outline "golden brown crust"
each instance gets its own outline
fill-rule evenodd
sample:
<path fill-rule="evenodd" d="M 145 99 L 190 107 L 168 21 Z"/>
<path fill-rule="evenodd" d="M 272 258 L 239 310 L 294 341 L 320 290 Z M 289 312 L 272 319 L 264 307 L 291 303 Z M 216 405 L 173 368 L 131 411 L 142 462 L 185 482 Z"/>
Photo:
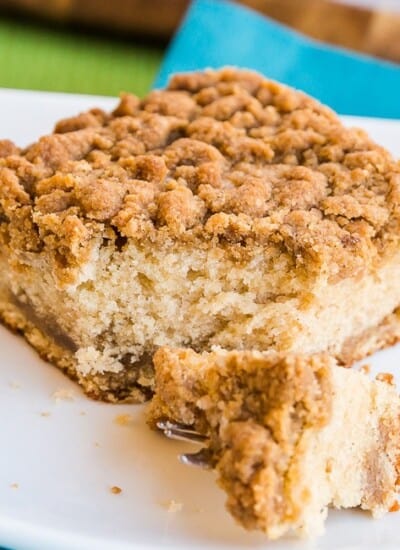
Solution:
<path fill-rule="evenodd" d="M 397 246 L 400 234 L 399 221 L 400 170 L 386 151 L 372 142 L 363 131 L 344 128 L 334 113 L 303 94 L 267 80 L 252 72 L 229 69 L 175 76 L 166 91 L 153 91 L 143 101 L 127 94 L 111 116 L 97 109 L 57 123 L 54 134 L 42 138 L 19 155 L 17 150 L 4 142 L 0 150 L 0 216 L 3 233 L 16 250 L 55 250 L 63 270 L 88 260 L 91 238 L 111 235 L 139 239 L 179 239 L 228 243 L 242 250 L 258 242 L 290 254 L 298 263 L 325 269 L 334 280 L 357 273 L 380 258 L 386 249 Z"/>
<path fill-rule="evenodd" d="M 371 327 L 358 336 L 350 338 L 345 342 L 337 359 L 339 363 L 345 366 L 351 366 L 356 362 L 367 357 L 377 351 L 394 345 L 400 342 L 400 308 L 397 308 L 394 312 L 384 318 L 378 326 Z"/>

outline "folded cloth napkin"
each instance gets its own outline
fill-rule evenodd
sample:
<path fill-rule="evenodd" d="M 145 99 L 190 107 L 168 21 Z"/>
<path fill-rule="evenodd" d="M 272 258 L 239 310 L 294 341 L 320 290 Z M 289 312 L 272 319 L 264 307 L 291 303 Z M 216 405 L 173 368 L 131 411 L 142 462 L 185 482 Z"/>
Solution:
<path fill-rule="evenodd" d="M 229 65 L 254 69 L 273 79 L 280 81 L 309 93 L 342 114 L 391 118 L 400 118 L 400 66 L 312 40 L 252 10 L 226 0 L 194 0 L 189 8 L 183 21 L 168 50 L 155 83 L 155 87 L 163 87 L 172 73 Z"/>

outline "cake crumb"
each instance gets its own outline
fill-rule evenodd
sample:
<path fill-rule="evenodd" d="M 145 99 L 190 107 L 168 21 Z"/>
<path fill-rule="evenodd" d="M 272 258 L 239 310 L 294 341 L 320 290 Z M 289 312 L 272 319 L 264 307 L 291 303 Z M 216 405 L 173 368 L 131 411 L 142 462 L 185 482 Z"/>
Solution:
<path fill-rule="evenodd" d="M 110 489 L 111 493 L 115 494 L 119 494 L 123 491 L 122 490 L 120 487 L 116 486 L 112 486 Z"/>
<path fill-rule="evenodd" d="M 48 417 L 52 415 L 51 414 L 49 411 L 42 411 L 41 413 L 40 411 L 40 416 L 44 417 Z"/>
<path fill-rule="evenodd" d="M 117 415 L 114 419 L 114 423 L 120 426 L 125 426 L 131 423 L 133 419 L 132 415 L 125 413 L 126 414 L 121 414 Z"/>
<path fill-rule="evenodd" d="M 17 483 L 12 483 L 10 486 L 10 488 L 17 489 L 19 488 L 19 484 Z"/>
<path fill-rule="evenodd" d="M 22 386 L 18 383 L 14 381 L 11 381 L 9 384 L 10 388 L 15 389 L 20 389 L 21 387 Z"/>
<path fill-rule="evenodd" d="M 170 513 L 174 513 L 182 511 L 183 507 L 183 503 L 175 500 L 173 499 L 169 499 L 169 500 L 161 502 L 161 505 Z"/>
<path fill-rule="evenodd" d="M 371 371 L 371 365 L 369 364 L 363 364 L 360 368 L 360 372 L 365 373 L 363 374 L 369 375 Z"/>
<path fill-rule="evenodd" d="M 400 510 L 400 503 L 397 501 L 395 501 L 392 505 L 389 510 L 389 512 L 396 512 Z"/>
<path fill-rule="evenodd" d="M 80 411 L 80 413 L 78 413 L 82 416 L 85 416 L 86 415 L 86 411 L 82 411 L 84 410 Z"/>
<path fill-rule="evenodd" d="M 64 388 L 60 388 L 62 389 L 57 390 L 52 394 L 52 398 L 57 402 L 62 401 L 73 401 L 74 399 L 74 393 L 72 390 Z"/>
<path fill-rule="evenodd" d="M 391 385 L 395 385 L 394 381 L 394 377 L 392 374 L 388 373 L 380 373 L 376 375 L 376 380 L 387 383 L 387 384 Z"/>
<path fill-rule="evenodd" d="M 98 442 L 94 442 L 93 445 L 96 447 L 100 447 L 100 444 Z"/>

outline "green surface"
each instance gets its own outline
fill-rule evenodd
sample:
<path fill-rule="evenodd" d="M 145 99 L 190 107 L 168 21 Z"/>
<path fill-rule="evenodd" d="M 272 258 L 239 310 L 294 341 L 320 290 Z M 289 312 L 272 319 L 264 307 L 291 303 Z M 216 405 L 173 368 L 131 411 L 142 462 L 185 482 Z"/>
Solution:
<path fill-rule="evenodd" d="M 38 24 L 4 18 L 0 18 L 0 87 L 58 91 L 106 95 L 117 95 L 121 91 L 130 91 L 141 96 L 147 92 L 153 81 L 163 54 L 161 47 L 153 47 L 128 40 L 124 41 L 81 32 L 71 31 L 65 28 L 52 28 Z"/>

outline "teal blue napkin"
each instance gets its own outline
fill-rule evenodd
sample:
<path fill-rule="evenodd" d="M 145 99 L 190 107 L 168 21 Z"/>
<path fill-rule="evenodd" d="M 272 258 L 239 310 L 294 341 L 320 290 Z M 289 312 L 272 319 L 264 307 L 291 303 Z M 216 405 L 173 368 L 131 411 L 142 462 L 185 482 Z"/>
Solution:
<path fill-rule="evenodd" d="M 230 65 L 255 69 L 270 78 L 280 81 L 309 93 L 342 114 L 396 118 L 400 118 L 400 66 L 314 41 L 252 10 L 226 0 L 195 0 L 191 5 L 165 57 L 155 83 L 156 87 L 164 87 L 171 73 Z"/>

